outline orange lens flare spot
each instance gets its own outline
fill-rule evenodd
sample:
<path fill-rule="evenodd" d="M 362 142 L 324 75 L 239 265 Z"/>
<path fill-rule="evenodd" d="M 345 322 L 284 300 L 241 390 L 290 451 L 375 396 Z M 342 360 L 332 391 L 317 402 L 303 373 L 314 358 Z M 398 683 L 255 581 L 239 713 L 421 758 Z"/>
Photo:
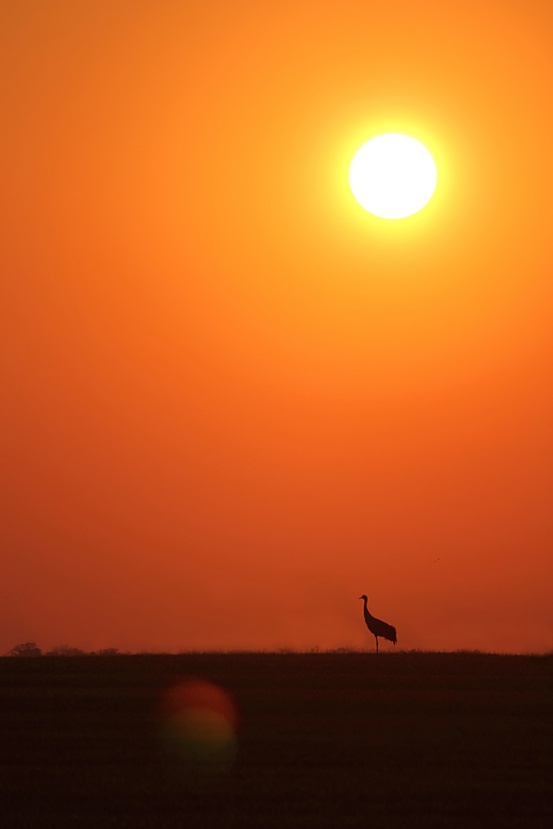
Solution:
<path fill-rule="evenodd" d="M 237 748 L 236 730 L 237 720 L 236 708 L 229 694 L 218 686 L 204 680 L 194 678 L 176 682 L 165 691 L 161 700 L 161 712 L 163 720 L 162 731 L 163 740 L 168 748 L 183 761 L 187 770 L 194 772 L 219 772 L 228 770 L 235 760 Z"/>

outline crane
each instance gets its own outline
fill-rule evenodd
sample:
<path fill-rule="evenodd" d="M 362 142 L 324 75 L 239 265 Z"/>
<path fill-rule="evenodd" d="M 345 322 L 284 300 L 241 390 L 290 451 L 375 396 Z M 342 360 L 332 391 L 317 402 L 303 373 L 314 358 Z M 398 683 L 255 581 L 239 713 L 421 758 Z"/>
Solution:
<path fill-rule="evenodd" d="M 364 594 L 358 598 L 364 600 L 364 617 L 368 630 L 375 636 L 376 644 L 376 652 L 378 655 L 378 638 L 379 636 L 390 641 L 395 645 L 397 641 L 396 629 L 391 625 L 371 615 L 367 608 L 368 597 Z"/>

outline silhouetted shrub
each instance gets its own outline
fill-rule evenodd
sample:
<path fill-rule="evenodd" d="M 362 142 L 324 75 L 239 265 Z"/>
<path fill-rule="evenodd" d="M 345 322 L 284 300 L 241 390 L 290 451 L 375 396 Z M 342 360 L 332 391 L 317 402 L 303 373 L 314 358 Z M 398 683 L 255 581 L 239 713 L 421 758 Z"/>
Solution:
<path fill-rule="evenodd" d="M 37 657 L 42 655 L 41 649 L 33 642 L 29 642 L 23 643 L 17 645 L 8 652 L 7 656 L 22 657 Z"/>
<path fill-rule="evenodd" d="M 60 645 L 56 646 L 46 653 L 45 655 L 50 656 L 58 656 L 69 657 L 82 656 L 87 654 L 84 650 L 66 645 Z"/>

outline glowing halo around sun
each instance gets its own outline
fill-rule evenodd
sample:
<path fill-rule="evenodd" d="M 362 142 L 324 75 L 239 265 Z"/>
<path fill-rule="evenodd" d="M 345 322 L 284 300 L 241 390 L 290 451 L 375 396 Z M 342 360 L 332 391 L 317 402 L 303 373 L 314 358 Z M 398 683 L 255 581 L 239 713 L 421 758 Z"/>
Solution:
<path fill-rule="evenodd" d="M 388 133 L 374 137 L 360 147 L 353 158 L 349 172 L 349 178 L 351 189 L 356 199 L 363 208 L 373 215 L 387 219 L 401 219 L 418 212 L 429 202 L 435 190 L 437 179 L 437 169 L 431 154 L 417 139 L 398 133 Z"/>

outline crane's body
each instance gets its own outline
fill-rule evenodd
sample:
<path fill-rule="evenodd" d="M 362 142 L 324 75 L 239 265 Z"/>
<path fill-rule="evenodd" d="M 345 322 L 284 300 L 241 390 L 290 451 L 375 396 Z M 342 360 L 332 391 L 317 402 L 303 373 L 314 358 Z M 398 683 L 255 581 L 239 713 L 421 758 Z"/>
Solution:
<path fill-rule="evenodd" d="M 379 636 L 390 641 L 395 645 L 397 641 L 396 629 L 391 625 L 371 615 L 367 607 L 368 597 L 364 594 L 359 598 L 364 600 L 364 617 L 368 630 L 375 636 L 376 644 L 376 652 L 378 655 L 378 638 Z"/>

